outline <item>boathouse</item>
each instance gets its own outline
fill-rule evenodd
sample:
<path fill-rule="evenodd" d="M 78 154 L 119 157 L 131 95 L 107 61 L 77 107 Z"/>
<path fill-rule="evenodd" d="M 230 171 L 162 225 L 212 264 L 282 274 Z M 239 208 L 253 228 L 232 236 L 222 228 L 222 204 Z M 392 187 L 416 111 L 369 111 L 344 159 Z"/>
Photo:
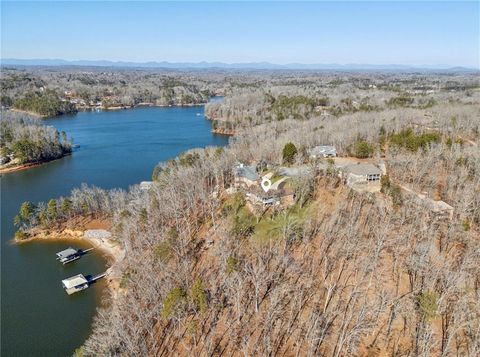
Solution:
<path fill-rule="evenodd" d="M 65 265 L 78 259 L 83 255 L 92 250 L 94 249 L 92 248 L 84 250 L 82 249 L 78 249 L 78 250 L 71 247 L 70 247 L 66 249 L 57 253 L 56 254 L 56 259 Z"/>
<path fill-rule="evenodd" d="M 74 293 L 88 288 L 89 284 L 89 282 L 85 277 L 83 274 L 79 274 L 63 280 L 62 279 L 62 284 L 68 295 L 69 294 L 70 295 Z"/>
<path fill-rule="evenodd" d="M 64 263 L 68 262 L 74 259 L 78 259 L 79 257 L 78 251 L 77 250 L 70 247 L 66 249 L 57 253 L 56 254 L 57 260 L 58 260 L 63 263 Z"/>

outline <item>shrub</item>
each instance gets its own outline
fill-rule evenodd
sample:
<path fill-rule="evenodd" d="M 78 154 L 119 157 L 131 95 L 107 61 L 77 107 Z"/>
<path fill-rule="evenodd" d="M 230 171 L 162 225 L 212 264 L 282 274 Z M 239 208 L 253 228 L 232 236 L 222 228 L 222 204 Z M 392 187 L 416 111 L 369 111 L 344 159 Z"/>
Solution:
<path fill-rule="evenodd" d="M 187 167 L 192 166 L 200 159 L 200 155 L 197 153 L 185 153 L 179 156 L 179 165 L 183 167 Z"/>
<path fill-rule="evenodd" d="M 186 326 L 186 330 L 188 334 L 188 335 L 193 336 L 197 333 L 198 329 L 198 322 L 194 320 L 192 320 L 188 322 Z"/>
<path fill-rule="evenodd" d="M 142 208 L 140 212 L 140 216 L 139 216 L 141 224 L 143 225 L 147 224 L 148 220 L 148 213 L 146 208 Z"/>
<path fill-rule="evenodd" d="M 15 239 L 17 240 L 21 240 L 26 239 L 27 236 L 26 233 L 20 230 L 19 230 L 15 232 Z"/>
<path fill-rule="evenodd" d="M 294 162 L 295 156 L 296 155 L 298 151 L 296 147 L 293 143 L 289 142 L 284 146 L 282 154 L 283 156 L 283 162 L 287 164 L 291 164 Z"/>
<path fill-rule="evenodd" d="M 41 209 L 39 213 L 38 214 L 38 218 L 39 222 L 42 226 L 43 228 L 47 228 L 48 226 L 48 217 L 47 212 L 45 209 Z"/>
<path fill-rule="evenodd" d="M 206 312 L 208 307 L 207 295 L 206 295 L 202 280 L 198 278 L 194 283 L 191 289 L 191 297 L 197 311 L 199 311 L 202 313 Z"/>
<path fill-rule="evenodd" d="M 393 205 L 395 206 L 399 206 L 403 203 L 403 199 L 400 186 L 396 184 L 391 182 L 389 176 L 385 175 L 381 177 L 381 192 L 388 195 L 392 198 Z"/>
<path fill-rule="evenodd" d="M 127 272 L 123 273 L 123 274 L 119 285 L 121 289 L 126 288 L 129 282 L 130 276 L 131 275 L 130 272 Z"/>
<path fill-rule="evenodd" d="M 5 95 L 1 95 L 0 98 L 0 102 L 1 106 L 10 107 L 13 103 L 13 101 L 9 96 Z"/>
<path fill-rule="evenodd" d="M 239 210 L 240 208 L 245 206 L 245 199 L 242 193 L 238 192 L 233 195 L 234 196 L 229 196 L 222 206 L 222 211 L 223 215 L 236 214 Z"/>
<path fill-rule="evenodd" d="M 78 347 L 80 348 L 75 349 L 73 357 L 83 357 L 85 356 L 83 347 Z"/>
<path fill-rule="evenodd" d="M 174 227 L 172 227 L 168 230 L 167 235 L 168 233 L 168 238 L 173 241 L 177 239 L 179 237 L 179 233 L 177 229 Z"/>
<path fill-rule="evenodd" d="M 30 202 L 27 201 L 22 203 L 21 208 L 20 206 L 19 214 L 15 216 L 14 220 L 14 224 L 17 226 L 29 226 L 34 215 L 35 210 L 35 206 L 30 203 Z"/>
<path fill-rule="evenodd" d="M 162 262 L 166 262 L 170 259 L 172 251 L 172 245 L 170 240 L 166 240 L 162 242 L 161 242 L 155 246 L 154 251 L 155 257 L 162 261 Z"/>
<path fill-rule="evenodd" d="M 238 237 L 242 237 L 250 235 L 254 229 L 256 224 L 256 220 L 254 216 L 249 212 L 247 208 L 243 207 L 238 210 L 237 214 L 233 217 L 233 221 L 232 234 Z"/>
<path fill-rule="evenodd" d="M 374 152 L 374 146 L 369 143 L 368 141 L 364 140 L 358 140 L 355 145 L 355 149 L 354 156 L 358 158 L 367 158 L 372 156 Z"/>
<path fill-rule="evenodd" d="M 399 95 L 401 96 L 394 97 L 387 101 L 387 105 L 395 107 L 403 107 L 408 106 L 413 104 L 414 100 L 413 98 L 406 95 Z"/>
<path fill-rule="evenodd" d="M 226 270 L 227 274 L 230 274 L 237 270 L 238 266 L 238 259 L 232 256 L 229 256 L 226 261 Z"/>
<path fill-rule="evenodd" d="M 290 242 L 297 239 L 301 239 L 303 235 L 304 225 L 307 218 L 310 217 L 311 212 L 308 206 L 301 207 L 297 204 L 282 212 L 274 217 L 263 219 L 256 225 L 254 233 L 251 240 L 257 244 L 268 244 L 272 241 L 276 240 L 285 239 Z"/>
<path fill-rule="evenodd" d="M 55 199 L 51 199 L 48 201 L 47 208 L 47 215 L 48 219 L 53 220 L 55 220 L 57 217 L 57 203 Z"/>
<path fill-rule="evenodd" d="M 390 137 L 390 141 L 393 146 L 404 148 L 410 151 L 415 152 L 420 148 L 427 149 L 431 143 L 436 142 L 437 144 L 440 140 L 440 134 L 435 132 L 431 133 L 415 134 L 411 128 L 403 130 L 396 134 L 392 134 Z"/>
<path fill-rule="evenodd" d="M 432 320 L 436 316 L 438 308 L 437 299 L 438 301 L 438 296 L 436 292 L 432 291 L 426 291 L 421 293 L 421 294 L 417 296 L 417 305 L 421 313 L 427 321 Z"/>
<path fill-rule="evenodd" d="M 69 216 L 71 212 L 72 208 L 72 201 L 68 199 L 64 199 L 61 204 L 60 209 L 60 211 L 63 216 Z"/>
<path fill-rule="evenodd" d="M 163 302 L 163 307 L 161 312 L 161 316 L 166 319 L 179 315 L 185 311 L 187 302 L 187 295 L 185 291 L 181 287 L 176 287 L 169 292 L 165 298 Z"/>
<path fill-rule="evenodd" d="M 403 201 L 403 199 L 400 186 L 396 184 L 392 184 L 391 188 L 390 189 L 390 194 L 394 206 L 398 206 L 402 205 Z"/>
<path fill-rule="evenodd" d="M 387 194 L 390 189 L 391 185 L 391 181 L 390 180 L 389 175 L 383 175 L 381 178 L 380 183 L 381 181 L 381 192 Z"/>
<path fill-rule="evenodd" d="M 152 173 L 152 181 L 157 181 L 160 175 L 163 171 L 164 169 L 164 165 L 162 164 L 157 164 L 154 168 L 154 169 Z"/>

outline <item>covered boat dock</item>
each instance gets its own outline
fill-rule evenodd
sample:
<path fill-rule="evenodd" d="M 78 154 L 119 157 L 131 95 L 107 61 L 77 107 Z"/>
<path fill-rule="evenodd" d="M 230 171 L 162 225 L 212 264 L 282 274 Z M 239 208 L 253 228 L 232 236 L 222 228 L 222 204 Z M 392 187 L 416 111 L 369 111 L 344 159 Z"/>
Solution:
<path fill-rule="evenodd" d="M 92 250 L 94 249 L 92 248 L 84 250 L 82 249 L 78 249 L 78 250 L 71 247 L 68 248 L 62 251 L 56 253 L 57 260 L 58 260 L 65 265 L 78 259 L 83 255 Z"/>
<path fill-rule="evenodd" d="M 90 285 L 94 283 L 98 280 L 106 276 L 108 272 L 104 272 L 93 276 L 92 275 L 84 276 L 83 274 L 79 274 L 66 279 L 62 280 L 62 284 L 64 288 L 68 295 L 87 289 Z"/>
<path fill-rule="evenodd" d="M 81 291 L 88 288 L 89 284 L 88 280 L 87 280 L 83 274 L 79 274 L 63 280 L 62 279 L 62 284 L 68 295 L 69 294 L 70 295 L 76 292 Z"/>

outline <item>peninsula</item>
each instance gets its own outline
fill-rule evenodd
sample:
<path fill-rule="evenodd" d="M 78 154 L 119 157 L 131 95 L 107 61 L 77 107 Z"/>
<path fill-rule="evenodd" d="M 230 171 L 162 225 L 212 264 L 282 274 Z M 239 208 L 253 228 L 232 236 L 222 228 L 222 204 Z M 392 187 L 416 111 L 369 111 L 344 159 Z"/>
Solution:
<path fill-rule="evenodd" d="M 0 173 L 6 173 L 26 169 L 40 165 L 44 163 L 64 157 L 72 153 L 72 143 L 65 132 L 59 133 L 55 128 L 43 125 L 39 120 L 21 113 L 15 113 L 2 111 L 0 114 Z"/>

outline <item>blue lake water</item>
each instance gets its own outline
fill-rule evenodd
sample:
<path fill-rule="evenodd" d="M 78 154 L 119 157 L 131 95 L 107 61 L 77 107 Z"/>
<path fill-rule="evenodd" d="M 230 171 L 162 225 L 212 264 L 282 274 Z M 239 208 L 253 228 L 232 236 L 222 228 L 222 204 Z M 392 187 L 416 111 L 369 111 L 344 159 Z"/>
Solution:
<path fill-rule="evenodd" d="M 151 180 L 152 169 L 158 162 L 168 160 L 191 148 L 227 145 L 228 137 L 212 135 L 210 123 L 203 116 L 203 106 L 165 108 L 151 107 L 117 111 L 91 112 L 81 112 L 76 115 L 44 120 L 45 124 L 54 126 L 60 131 L 64 130 L 80 147 L 70 156 L 31 169 L 3 175 L 1 179 L 1 356 L 68 356 L 88 337 L 92 320 L 105 287 L 101 282 L 78 294 L 67 296 L 61 287 L 61 279 L 80 273 L 93 274 L 104 270 L 105 260 L 99 253 L 88 255 L 66 267 L 55 261 L 55 252 L 70 246 L 65 243 L 57 242 L 14 245 L 10 243 L 15 230 L 12 221 L 22 202 L 27 201 L 37 202 L 68 195 L 72 189 L 85 183 L 105 188 L 125 188 L 144 180 Z"/>

